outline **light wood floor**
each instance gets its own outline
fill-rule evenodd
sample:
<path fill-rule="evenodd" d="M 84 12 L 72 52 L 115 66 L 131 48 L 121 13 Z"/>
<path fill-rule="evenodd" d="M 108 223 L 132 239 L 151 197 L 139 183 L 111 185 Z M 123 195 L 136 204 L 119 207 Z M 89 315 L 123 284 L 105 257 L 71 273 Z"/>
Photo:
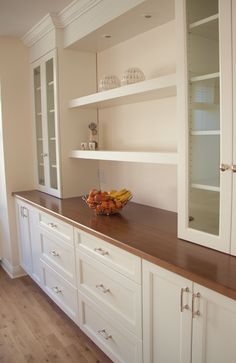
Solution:
<path fill-rule="evenodd" d="M 69 363 L 73 362 L 82 363 L 111 363 L 111 361 L 45 294 L 28 276 L 13 280 L 8 277 L 0 266 L 0 363 L 48 362 L 57 363 Z"/>

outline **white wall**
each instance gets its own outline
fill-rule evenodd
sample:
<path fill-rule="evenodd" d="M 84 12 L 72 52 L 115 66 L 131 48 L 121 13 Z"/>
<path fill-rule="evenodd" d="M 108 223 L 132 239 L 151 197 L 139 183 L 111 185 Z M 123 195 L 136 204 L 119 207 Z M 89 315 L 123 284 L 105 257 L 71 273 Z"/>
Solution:
<path fill-rule="evenodd" d="M 22 190 L 33 189 L 33 155 L 31 117 L 30 81 L 29 54 L 28 48 L 25 47 L 20 40 L 8 37 L 0 37 L 0 73 L 1 93 L 2 121 L 0 131 L 3 137 L 0 141 L 1 154 L 0 161 L 0 225 L 1 231 L 0 238 L 0 242 L 2 249 L 3 264 L 10 274 L 14 275 L 20 271 L 16 228 L 16 224 L 14 200 L 11 192 Z"/>
<path fill-rule="evenodd" d="M 103 109 L 99 111 L 99 143 L 101 149 L 116 150 L 168 151 L 173 152 L 177 151 L 176 97 L 154 100 L 146 102 Z M 153 78 L 175 72 L 176 68 L 176 59 L 175 20 L 165 24 L 99 53 L 97 57 L 98 71 L 98 83 L 103 75 L 114 74 L 121 79 L 124 71 L 131 67 L 139 67 L 144 73 L 147 79 Z M 127 187 L 132 191 L 134 196 L 133 201 L 173 211 L 177 210 L 177 173 L 176 166 L 168 166 L 164 165 L 109 162 L 100 161 L 101 188 L 105 190 Z"/>

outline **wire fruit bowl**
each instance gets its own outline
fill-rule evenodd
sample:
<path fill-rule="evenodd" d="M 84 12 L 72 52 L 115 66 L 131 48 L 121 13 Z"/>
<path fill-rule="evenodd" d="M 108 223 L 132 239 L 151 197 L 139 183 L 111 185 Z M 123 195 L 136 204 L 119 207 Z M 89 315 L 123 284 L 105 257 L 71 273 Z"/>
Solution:
<path fill-rule="evenodd" d="M 94 209 L 95 213 L 98 215 L 107 215 L 107 216 L 119 213 L 128 202 L 132 199 L 132 193 L 126 190 L 124 191 L 122 196 L 121 194 L 116 197 L 115 198 L 115 193 L 120 193 L 115 191 L 111 192 L 104 192 L 92 190 L 88 195 L 85 195 L 81 198 L 85 201 L 89 208 Z"/>

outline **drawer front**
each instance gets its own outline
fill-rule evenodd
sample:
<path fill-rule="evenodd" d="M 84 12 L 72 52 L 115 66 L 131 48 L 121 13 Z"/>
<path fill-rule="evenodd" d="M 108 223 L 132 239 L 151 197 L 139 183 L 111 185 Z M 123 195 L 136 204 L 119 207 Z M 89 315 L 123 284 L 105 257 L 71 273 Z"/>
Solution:
<path fill-rule="evenodd" d="M 129 332 L 124 328 L 113 323 L 114 319 L 108 317 L 89 300 L 82 297 L 80 299 L 80 327 L 115 363 L 142 363 L 142 341 Z"/>
<path fill-rule="evenodd" d="M 103 263 L 127 277 L 141 284 L 141 259 L 138 257 L 126 251 L 100 239 L 89 234 L 76 229 L 75 240 L 76 240 L 76 244 L 81 251 L 87 253 L 98 261 Z"/>
<path fill-rule="evenodd" d="M 77 289 L 72 286 L 71 284 L 66 281 L 57 273 L 46 264 L 43 262 L 41 262 L 43 279 L 42 283 L 42 287 L 44 290 L 62 310 L 73 320 L 77 322 L 77 309 L 78 311 L 77 304 Z"/>
<path fill-rule="evenodd" d="M 67 280 L 73 284 L 76 285 L 75 261 L 75 255 L 74 248 L 61 240 L 53 236 L 49 233 L 40 231 L 40 241 L 41 255 L 41 259 L 55 270 L 60 274 Z"/>
<path fill-rule="evenodd" d="M 125 277 L 119 273 L 113 270 L 78 250 L 76 256 L 77 260 L 78 286 L 80 291 L 90 298 L 103 309 L 110 313 L 121 325 L 126 327 L 130 331 L 140 337 L 141 337 L 141 319 L 142 315 L 141 310 L 141 286 Z"/>
<path fill-rule="evenodd" d="M 44 229 L 48 231 L 53 233 L 56 236 L 63 239 L 64 240 L 68 243 L 72 245 L 73 245 L 73 228 L 71 225 L 64 222 L 57 218 L 45 213 L 39 212 L 39 225 Z"/>

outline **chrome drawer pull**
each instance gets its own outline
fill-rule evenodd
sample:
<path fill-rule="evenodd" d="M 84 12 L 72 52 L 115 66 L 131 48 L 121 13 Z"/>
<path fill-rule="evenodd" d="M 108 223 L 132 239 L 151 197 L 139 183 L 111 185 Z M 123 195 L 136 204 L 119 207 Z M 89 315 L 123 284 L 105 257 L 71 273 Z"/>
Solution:
<path fill-rule="evenodd" d="M 105 251 L 101 248 L 94 248 L 94 251 L 103 256 L 105 255 L 109 255 L 110 254 L 106 251 Z"/>
<path fill-rule="evenodd" d="M 104 288 L 106 287 L 102 284 L 98 284 L 97 286 L 96 284 L 96 288 L 103 292 L 105 294 L 111 291 L 110 290 L 109 288 Z"/>
<path fill-rule="evenodd" d="M 199 292 L 195 294 L 192 294 L 192 318 L 194 318 L 198 316 L 200 316 L 200 311 L 199 309 L 195 310 L 195 301 L 196 297 L 198 299 L 200 299 L 201 295 Z"/>
<path fill-rule="evenodd" d="M 181 292 L 180 305 L 180 310 L 182 313 L 184 309 L 188 310 L 189 309 L 189 305 L 187 304 L 183 305 L 183 298 L 184 292 L 189 293 L 189 291 L 190 291 L 188 287 L 184 288 L 181 288 Z"/>
<path fill-rule="evenodd" d="M 52 228 L 57 228 L 57 225 L 52 222 L 51 222 L 47 224 L 49 225 L 48 226 Z"/>
<path fill-rule="evenodd" d="M 106 340 L 112 339 L 112 335 L 108 334 L 105 329 L 100 329 L 102 330 L 98 330 L 98 333 Z"/>
<path fill-rule="evenodd" d="M 49 252 L 52 256 L 57 257 L 59 257 L 59 254 L 54 250 L 53 250 Z"/>
<path fill-rule="evenodd" d="M 57 294 L 62 293 L 62 290 L 57 287 L 57 286 L 53 287 L 52 286 L 52 290 Z"/>

